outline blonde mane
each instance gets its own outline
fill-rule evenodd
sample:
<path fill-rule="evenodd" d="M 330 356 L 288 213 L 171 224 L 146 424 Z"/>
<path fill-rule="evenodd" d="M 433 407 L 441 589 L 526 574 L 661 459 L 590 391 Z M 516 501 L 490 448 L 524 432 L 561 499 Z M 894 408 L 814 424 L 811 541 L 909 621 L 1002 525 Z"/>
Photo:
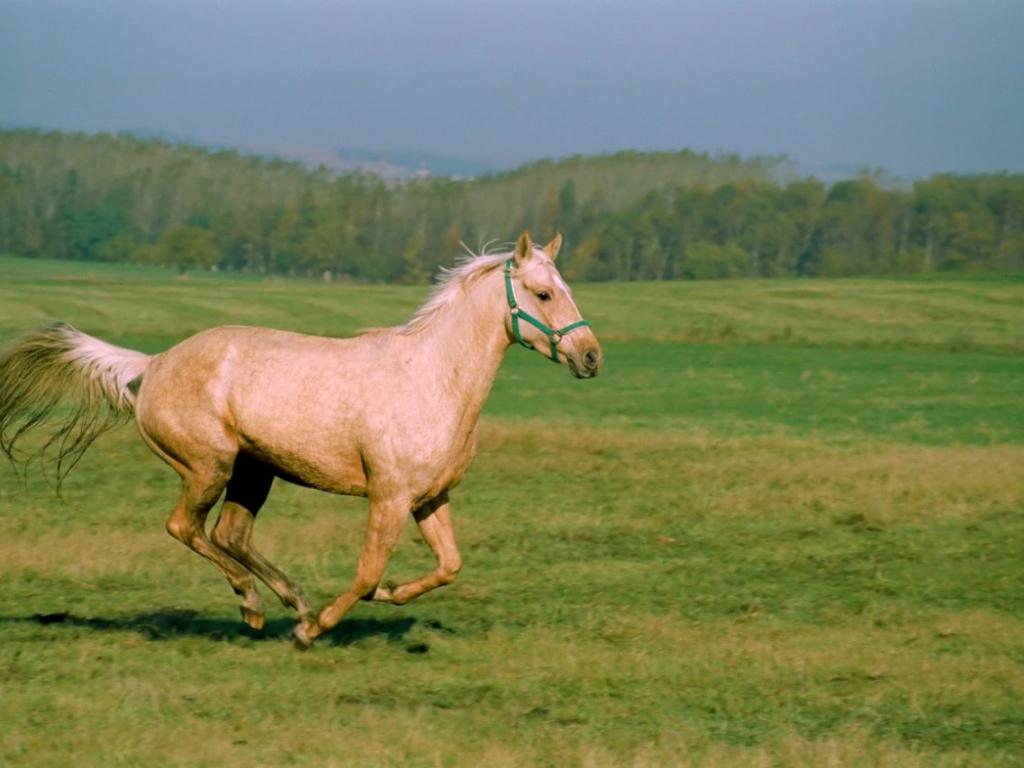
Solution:
<path fill-rule="evenodd" d="M 442 268 L 434 288 L 426 301 L 406 324 L 400 327 L 399 332 L 405 335 L 413 335 L 428 327 L 435 318 L 456 302 L 466 289 L 484 275 L 504 264 L 506 260 L 512 256 L 512 252 L 488 253 L 485 248 L 479 255 L 469 252 L 468 256 L 461 260 L 452 268 Z"/>

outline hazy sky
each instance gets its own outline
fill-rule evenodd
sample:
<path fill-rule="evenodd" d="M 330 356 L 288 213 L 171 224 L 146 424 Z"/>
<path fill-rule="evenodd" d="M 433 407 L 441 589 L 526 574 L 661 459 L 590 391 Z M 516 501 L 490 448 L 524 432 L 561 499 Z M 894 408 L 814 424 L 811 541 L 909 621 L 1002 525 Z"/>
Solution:
<path fill-rule="evenodd" d="M 902 176 L 944 170 L 1024 170 L 1024 4 L 1023 0 L 748 1 L 450 0 L 380 0 L 320 2 L 100 1 L 0 0 L 0 121 L 85 130 L 149 129 L 231 144 L 292 147 L 412 149 L 505 162 L 541 157 L 629 148 L 721 150 L 752 154 L 786 154 L 810 169 L 836 163 L 880 165 Z"/>

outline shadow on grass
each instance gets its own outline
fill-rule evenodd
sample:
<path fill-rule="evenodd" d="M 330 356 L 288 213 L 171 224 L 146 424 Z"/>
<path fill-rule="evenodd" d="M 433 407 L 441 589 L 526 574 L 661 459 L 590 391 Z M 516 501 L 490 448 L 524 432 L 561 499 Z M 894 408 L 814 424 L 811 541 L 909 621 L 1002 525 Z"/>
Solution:
<path fill-rule="evenodd" d="M 83 629 L 98 632 L 133 632 L 150 641 L 164 641 L 187 637 L 204 637 L 211 640 L 233 642 L 244 639 L 251 641 L 289 641 L 296 620 L 285 618 L 269 620 L 261 631 L 253 630 L 240 620 L 203 616 L 191 610 L 167 609 L 137 615 L 114 618 L 82 617 L 66 612 L 20 616 L 0 616 L 0 624 L 34 624 L 78 630 Z M 414 617 L 387 619 L 345 619 L 333 630 L 317 639 L 317 645 L 348 646 L 368 638 L 382 637 L 389 643 L 400 644 L 417 621 Z"/>

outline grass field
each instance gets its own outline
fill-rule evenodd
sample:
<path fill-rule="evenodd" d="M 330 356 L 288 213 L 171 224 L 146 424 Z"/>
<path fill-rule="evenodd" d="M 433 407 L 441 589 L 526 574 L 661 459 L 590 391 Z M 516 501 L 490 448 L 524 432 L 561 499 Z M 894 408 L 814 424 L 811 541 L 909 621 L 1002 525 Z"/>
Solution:
<path fill-rule="evenodd" d="M 228 586 L 211 566 L 163 533 L 163 521 L 176 498 L 176 478 L 127 427 L 104 436 L 65 483 L 63 503 L 37 472 L 22 486 L 11 469 L 0 470 L 0 765 L 807 766 L 999 766 L 1024 764 L 1024 280 L 921 279 L 578 285 L 577 300 L 606 346 L 606 371 L 594 382 L 579 382 L 525 350 L 511 348 L 485 413 L 479 459 L 452 498 L 465 565 L 458 582 L 403 608 L 364 604 L 305 655 L 291 650 L 289 612 L 273 605 L 263 634 L 243 627 Z M 423 299 L 426 289 L 313 283 L 242 276 L 191 275 L 185 280 L 162 270 L 0 259 L 0 340 L 57 317 L 112 342 L 155 352 L 210 324 L 239 321 L 332 335 L 404 320 Z M 352 574 L 365 516 L 363 502 L 277 484 L 256 528 L 256 542 L 320 603 L 342 590 Z M 388 570 L 399 579 L 427 571 L 433 561 L 411 525 Z"/>

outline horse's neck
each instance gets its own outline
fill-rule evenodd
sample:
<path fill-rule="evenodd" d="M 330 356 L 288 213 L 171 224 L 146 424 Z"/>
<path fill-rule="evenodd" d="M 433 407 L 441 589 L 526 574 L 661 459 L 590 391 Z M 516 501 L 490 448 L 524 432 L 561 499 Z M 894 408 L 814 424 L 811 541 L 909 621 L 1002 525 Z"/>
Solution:
<path fill-rule="evenodd" d="M 463 422 L 475 425 L 509 344 L 503 314 L 507 311 L 499 274 L 492 273 L 484 276 L 450 307 L 442 311 L 419 336 L 410 338 L 416 344 L 419 358 L 425 367 L 424 374 L 444 383 L 443 397 L 452 399 L 447 405 L 458 409 Z"/>

